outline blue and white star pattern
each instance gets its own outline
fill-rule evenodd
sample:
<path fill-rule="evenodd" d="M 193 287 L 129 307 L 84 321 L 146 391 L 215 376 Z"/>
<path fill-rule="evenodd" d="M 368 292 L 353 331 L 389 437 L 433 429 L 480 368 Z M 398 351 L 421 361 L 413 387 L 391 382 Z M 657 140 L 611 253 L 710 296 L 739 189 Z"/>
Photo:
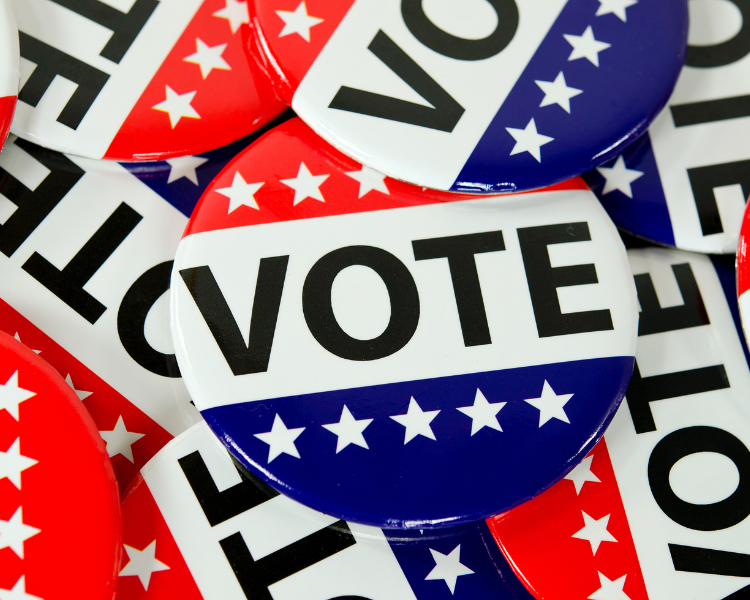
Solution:
<path fill-rule="evenodd" d="M 750 82 L 747 73 L 750 66 L 750 47 L 740 41 L 747 35 L 748 14 L 744 17 L 735 3 L 699 3 L 701 14 L 690 22 L 690 36 L 697 41 L 688 48 L 687 61 L 666 109 L 657 117 L 648 132 L 616 158 L 584 176 L 618 227 L 634 235 L 662 244 L 686 250 L 710 253 L 735 253 L 745 204 L 750 193 L 750 112 L 747 107 Z M 725 39 L 727 32 L 733 36 Z"/>

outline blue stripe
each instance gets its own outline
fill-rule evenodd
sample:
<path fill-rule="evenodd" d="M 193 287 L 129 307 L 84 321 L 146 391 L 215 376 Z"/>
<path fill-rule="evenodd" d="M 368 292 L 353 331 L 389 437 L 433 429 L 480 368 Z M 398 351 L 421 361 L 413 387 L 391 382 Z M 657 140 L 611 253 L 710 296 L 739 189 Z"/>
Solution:
<path fill-rule="evenodd" d="M 485 183 L 484 192 L 499 192 L 542 187 L 584 173 L 614 157 L 646 130 L 650 122 L 665 105 L 685 59 L 688 25 L 686 3 L 682 0 L 641 1 L 626 9 L 627 23 L 612 14 L 595 16 L 600 4 L 598 0 L 569 0 L 473 151 L 452 187 L 454 191 L 480 191 L 472 182 Z M 527 152 L 510 156 L 516 142 L 506 128 L 524 129 L 533 117 L 540 134 L 555 138 L 541 148 L 541 164 Z M 599 68 L 585 58 L 568 61 L 572 48 L 563 34 L 582 35 L 588 26 L 592 27 L 595 39 L 612 45 L 599 53 Z M 545 95 L 534 80 L 553 81 L 562 70 L 568 86 L 584 92 L 570 100 L 570 115 L 557 104 L 539 107 Z"/>
<path fill-rule="evenodd" d="M 230 405 L 202 411 L 207 422 L 229 447 L 242 448 L 236 457 L 261 479 L 302 503 L 339 518 L 376 525 L 403 526 L 408 520 L 413 528 L 448 516 L 456 519 L 455 523 L 475 521 L 511 508 L 547 489 L 585 456 L 601 436 L 624 395 L 633 367 L 634 357 L 612 357 L 398 383 Z M 283 453 L 268 466 L 269 446 L 254 435 L 270 431 L 277 413 L 287 428 L 306 428 L 295 441 L 301 459 Z M 374 419 L 363 433 L 369 449 L 351 445 L 336 454 L 337 437 L 321 425 L 338 423 L 345 404 L 356 419 Z M 405 428 L 389 417 L 406 413 L 412 396 L 424 411 L 441 410 L 431 424 L 436 441 L 420 435 L 404 445 Z M 471 436 L 472 420 L 455 408 L 473 405 L 478 388 L 490 403 L 507 402 L 497 416 L 503 432 L 485 427 Z M 554 418 L 540 427 L 538 410 L 523 400 L 540 397 L 545 379 L 557 394 L 574 394 L 564 409 L 571 424 Z"/>
<path fill-rule="evenodd" d="M 594 192 L 617 227 L 636 236 L 665 245 L 675 247 L 674 233 L 665 195 L 648 132 L 624 150 L 622 155 L 626 168 L 641 171 L 643 175 L 631 183 L 632 199 L 619 190 L 613 190 L 603 195 L 606 180 L 598 171 L 594 170 L 584 175 L 584 179 Z M 614 160 L 602 166 L 612 168 Z"/>

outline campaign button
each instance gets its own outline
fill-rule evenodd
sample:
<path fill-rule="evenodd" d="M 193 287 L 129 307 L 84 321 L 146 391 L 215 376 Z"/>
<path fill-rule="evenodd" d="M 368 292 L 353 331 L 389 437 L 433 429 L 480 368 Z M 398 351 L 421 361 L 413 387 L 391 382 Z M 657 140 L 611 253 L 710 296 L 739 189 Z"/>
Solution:
<path fill-rule="evenodd" d="M 750 7 L 738 0 L 689 0 L 690 24 L 687 60 L 667 107 L 655 120 L 647 132 L 615 159 L 584 176 L 618 227 L 637 236 L 665 245 L 705 253 L 735 253 L 745 204 L 750 192 L 750 79 Z"/>
<path fill-rule="evenodd" d="M 488 2 L 431 2 L 386 0 L 251 0 L 253 37 L 247 46 L 298 115 L 331 144 L 359 162 L 395 178 L 434 189 L 476 193 L 494 193 L 541 188 L 581 174 L 616 155 L 646 129 L 667 100 L 684 63 L 687 44 L 687 8 L 685 0 L 655 2 L 598 0 L 495 0 Z"/>
<path fill-rule="evenodd" d="M 18 95 L 20 67 L 18 33 L 11 0 L 0 0 L 0 148 L 5 141 L 9 132 L 15 109 Z"/>
<path fill-rule="evenodd" d="M 81 598 L 96 600 L 112 600 L 116 587 L 116 567 L 120 560 L 122 529 L 119 494 L 112 467 L 97 429 L 79 399 L 60 375 L 31 349 L 0 331 L 0 599 Z"/>
<path fill-rule="evenodd" d="M 652 248 L 629 251 L 641 308 L 635 370 L 625 399 L 601 442 L 565 479 L 525 505 L 488 521 L 496 540 L 521 579 L 538 599 L 594 599 L 667 600 L 675 598 L 738 599 L 749 593 L 747 565 L 750 559 L 750 424 L 747 399 L 750 388 L 747 348 L 740 332 L 732 257 L 710 257 L 674 250 Z"/>
<path fill-rule="evenodd" d="M 126 1 L 14 0 L 20 35 L 21 77 L 18 108 L 12 130 L 16 135 L 55 150 L 86 157 L 126 161 L 157 160 L 202 153 L 223 146 L 257 130 L 282 112 L 285 105 L 277 99 L 267 78 L 245 55 L 243 36 L 249 14 L 246 0 L 130 0 Z"/>
<path fill-rule="evenodd" d="M 40 353 L 76 391 L 105 440 L 122 491 L 161 446 L 200 418 L 192 406 L 172 350 L 167 294 L 173 258 L 192 209 L 210 181 L 248 143 L 247 139 L 208 153 L 158 162 L 121 164 L 60 154 L 11 135 L 0 156 L 0 328 Z"/>
<path fill-rule="evenodd" d="M 311 598 L 414 600 L 532 600 L 496 547 L 485 522 L 442 530 L 440 534 L 386 530 L 347 522 L 313 511 L 270 489 L 238 466 L 204 423 L 199 423 L 171 442 L 150 461 L 128 491 L 123 506 L 123 558 L 118 570 L 117 599 L 122 600 L 181 598 L 185 600 L 245 599 L 305 600 Z"/>
<path fill-rule="evenodd" d="M 638 308 L 625 250 L 609 218 L 580 178 L 534 194 L 486 197 L 437 192 L 396 181 L 358 164 L 328 145 L 298 118 L 268 132 L 226 167 L 201 198 L 177 250 L 170 289 L 171 322 L 177 360 L 196 408 L 244 466 L 276 489 L 326 514 L 377 526 L 423 528 L 473 521 L 508 509 L 544 490 L 583 458 L 603 432 L 620 401 L 633 369 Z"/>

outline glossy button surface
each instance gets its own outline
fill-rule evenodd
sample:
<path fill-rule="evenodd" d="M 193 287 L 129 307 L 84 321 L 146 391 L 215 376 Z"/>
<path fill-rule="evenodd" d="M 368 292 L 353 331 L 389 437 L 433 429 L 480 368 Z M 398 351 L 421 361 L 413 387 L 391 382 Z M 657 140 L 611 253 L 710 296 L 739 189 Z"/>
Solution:
<path fill-rule="evenodd" d="M 690 0 L 690 31 L 687 61 L 666 109 L 657 117 L 647 133 L 626 149 L 622 155 L 584 176 L 618 227 L 645 239 L 686 250 L 710 253 L 735 253 L 744 207 L 750 192 L 750 103 L 750 9 L 745 2 L 730 0 Z"/>
<path fill-rule="evenodd" d="M 174 440 L 150 461 L 127 494 L 124 504 L 124 549 L 116 598 L 121 600 L 181 598 L 185 600 L 243 600 L 247 599 L 304 600 L 311 598 L 393 600 L 532 600 L 502 557 L 483 522 L 439 533 L 397 532 L 349 523 L 315 512 L 263 486 L 260 482 L 239 469 L 205 424 L 201 422 Z"/>
<path fill-rule="evenodd" d="M 584 457 L 615 412 L 632 371 L 637 321 L 635 294 L 624 248 L 604 210 L 580 179 L 531 195 L 479 197 L 423 190 L 388 178 L 354 162 L 326 144 L 297 118 L 269 132 L 231 162 L 210 186 L 196 208 L 177 251 L 171 285 L 171 323 L 178 364 L 197 408 L 240 461 L 276 489 L 326 514 L 379 526 L 432 527 L 475 520 L 505 510 L 541 492 Z"/>
<path fill-rule="evenodd" d="M 251 0 L 253 38 L 248 46 L 298 115 L 331 144 L 359 162 L 400 180 L 436 189 L 476 193 L 495 193 L 540 188 L 581 174 L 617 154 L 645 130 L 667 100 L 683 64 L 687 38 L 687 8 L 685 0 L 623 2 L 583 0 L 510 0 L 457 2 L 408 0 Z"/>
<path fill-rule="evenodd" d="M 58 373 L 32 350 L 5 333 L 0 333 L 0 598 L 77 598 L 89 600 L 110 600 L 114 597 L 117 569 L 120 559 L 122 530 L 119 496 L 113 471 L 99 432 L 75 393 Z"/>
<path fill-rule="evenodd" d="M 12 5 L 10 0 L 0 0 L 0 148 L 5 141 L 9 132 L 15 109 L 18 95 L 20 66 L 19 61 L 19 51 L 18 32 Z"/>
<path fill-rule="evenodd" d="M 250 134 L 282 112 L 284 104 L 275 97 L 265 76 L 249 63 L 243 50 L 243 27 L 249 20 L 246 0 L 141 0 L 126 2 L 76 2 L 69 0 L 14 0 L 19 25 L 23 71 L 17 113 L 12 129 L 14 134 L 49 148 L 89 158 L 121 160 L 158 160 L 206 152 Z"/>
<path fill-rule="evenodd" d="M 63 155 L 11 136 L 0 154 L 0 325 L 0 329 L 31 346 L 69 382 L 109 443 L 107 449 L 123 491 L 144 464 L 175 435 L 179 434 L 199 417 L 191 405 L 173 353 L 168 318 L 168 292 L 172 261 L 189 215 L 209 181 L 247 144 L 245 140 L 212 152 L 160 162 L 122 164 Z"/>
<path fill-rule="evenodd" d="M 713 258 L 672 250 L 649 248 L 629 251 L 641 307 L 635 371 L 623 403 L 603 439 L 567 478 L 534 500 L 489 523 L 508 560 L 538 599 L 608 598 L 664 600 L 676 598 L 732 598 L 748 593 L 745 565 L 750 531 L 748 491 L 750 429 L 748 352 L 739 329 L 732 260 L 728 257 Z"/>

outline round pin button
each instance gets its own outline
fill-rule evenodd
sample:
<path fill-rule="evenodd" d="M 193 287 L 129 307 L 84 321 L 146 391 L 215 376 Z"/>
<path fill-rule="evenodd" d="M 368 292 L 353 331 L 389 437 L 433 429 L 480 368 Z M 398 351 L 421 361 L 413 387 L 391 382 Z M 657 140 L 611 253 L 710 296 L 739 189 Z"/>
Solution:
<path fill-rule="evenodd" d="M 216 433 L 248 469 L 280 491 L 326 514 L 372 525 L 420 529 L 472 521 L 509 509 L 544 490 L 582 459 L 603 432 L 620 401 L 632 371 L 637 321 L 635 293 L 623 245 L 601 205 L 580 179 L 534 194 L 499 197 L 481 197 L 423 190 L 388 178 L 356 163 L 328 145 L 297 118 L 265 134 L 227 166 L 201 197 L 178 248 L 170 285 L 172 330 L 177 360 L 194 403 Z"/>
<path fill-rule="evenodd" d="M 531 596 L 515 577 L 493 541 L 485 522 L 442 530 L 439 534 L 385 530 L 353 524 L 313 511 L 268 488 L 237 466 L 204 422 L 197 424 L 172 441 L 149 462 L 128 492 L 123 504 L 124 550 L 117 590 L 118 600 L 181 598 L 191 600 L 220 597 L 232 600 L 251 598 L 277 598 L 305 600 L 313 589 L 317 598 L 345 599 L 390 598 L 478 600 L 531 600 Z"/>
<path fill-rule="evenodd" d="M 120 558 L 122 532 L 119 495 L 113 471 L 102 440 L 94 424 L 79 399 L 60 375 L 33 351 L 6 334 L 0 332 L 0 598 L 82 598 L 94 600 L 110 600 L 115 592 L 116 568 Z"/>
<path fill-rule="evenodd" d="M 265 74 L 247 60 L 243 48 L 243 25 L 249 22 L 247 0 L 141 0 L 122 3 L 57 1 L 51 4 L 38 0 L 17 0 L 15 4 L 25 69 L 12 133 L 48 148 L 80 156 L 127 161 L 142 160 L 162 160 L 178 156 L 199 154 L 223 146 L 255 131 L 283 111 L 284 104 L 276 98 Z"/>
<path fill-rule="evenodd" d="M 15 109 L 18 95 L 20 66 L 19 61 L 19 47 L 18 32 L 12 6 L 10 0 L 0 0 L 0 148 L 4 143 L 9 132 Z"/>
<path fill-rule="evenodd" d="M 750 150 L 746 141 L 750 135 L 750 111 L 748 107 L 750 56 L 750 11 L 741 1 L 690 0 L 690 30 L 687 60 L 667 107 L 655 120 L 647 132 L 618 157 L 587 174 L 585 178 L 619 228 L 643 238 L 665 245 L 705 253 L 735 253 L 745 204 L 750 193 Z"/>
<path fill-rule="evenodd" d="M 497 542 L 518 575 L 537 599 L 610 598 L 664 600 L 677 597 L 739 598 L 748 584 L 742 575 L 750 526 L 749 482 L 750 478 L 750 418 L 747 408 L 750 374 L 747 350 L 739 328 L 732 257 L 712 257 L 666 249 L 650 248 L 629 251 L 641 308 L 635 370 L 622 405 L 600 443 L 565 479 L 528 503 L 488 522 Z"/>
<path fill-rule="evenodd" d="M 687 10 L 685 1 L 673 0 L 658 3 L 573 0 L 497 0 L 489 2 L 432 2 L 383 0 L 251 0 L 254 37 L 248 46 L 298 115 L 331 144 L 359 162 L 395 178 L 424 187 L 472 193 L 494 193 L 541 188 L 581 174 L 615 156 L 645 130 L 667 100 L 684 63 L 687 38 Z"/>

